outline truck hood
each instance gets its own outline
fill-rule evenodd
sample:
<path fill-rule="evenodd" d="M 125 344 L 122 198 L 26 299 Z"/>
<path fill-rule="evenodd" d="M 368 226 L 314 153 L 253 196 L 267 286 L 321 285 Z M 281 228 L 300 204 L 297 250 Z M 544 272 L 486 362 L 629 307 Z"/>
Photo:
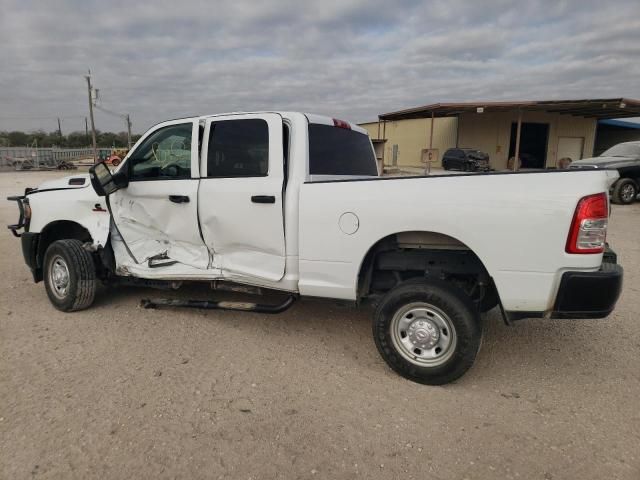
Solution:
<path fill-rule="evenodd" d="M 640 159 L 629 157 L 614 157 L 602 156 L 600 157 L 594 157 L 575 161 L 571 163 L 571 168 L 618 168 L 637 165 L 640 166 Z"/>
<path fill-rule="evenodd" d="M 91 184 L 88 173 L 86 174 L 78 174 L 46 181 L 39 185 L 36 191 L 38 192 L 54 190 L 60 190 L 73 189 L 86 188 L 91 186 Z"/>

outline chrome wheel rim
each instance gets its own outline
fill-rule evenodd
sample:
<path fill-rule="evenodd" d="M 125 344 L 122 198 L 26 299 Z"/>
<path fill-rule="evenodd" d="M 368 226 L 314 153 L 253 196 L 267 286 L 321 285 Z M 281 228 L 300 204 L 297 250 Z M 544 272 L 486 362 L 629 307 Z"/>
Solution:
<path fill-rule="evenodd" d="M 419 302 L 406 305 L 397 311 L 391 322 L 391 333 L 392 341 L 397 351 L 412 364 L 423 367 L 433 367 L 441 365 L 450 359 L 454 352 L 457 344 L 457 337 L 455 329 L 448 315 L 438 308 L 428 303 Z"/>
<path fill-rule="evenodd" d="M 69 269 L 65 260 L 61 256 L 57 255 L 51 259 L 49 271 L 49 282 L 52 291 L 57 298 L 62 299 L 67 295 L 69 289 L 70 279 Z"/>
<path fill-rule="evenodd" d="M 635 194 L 635 189 L 633 185 L 629 183 L 625 185 L 624 185 L 621 190 L 621 196 L 623 200 L 628 202 L 634 199 L 636 195 Z"/>

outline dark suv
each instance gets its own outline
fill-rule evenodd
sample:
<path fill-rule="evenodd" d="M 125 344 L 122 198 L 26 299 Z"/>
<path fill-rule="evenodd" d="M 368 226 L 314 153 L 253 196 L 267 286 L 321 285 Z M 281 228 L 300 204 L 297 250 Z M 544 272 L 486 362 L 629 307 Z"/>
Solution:
<path fill-rule="evenodd" d="M 611 198 L 613 203 L 624 204 L 630 204 L 634 202 L 640 192 L 640 141 L 634 141 L 617 144 L 604 152 L 601 156 L 574 161 L 570 166 L 571 169 L 589 168 L 606 169 L 616 169 L 621 176 L 611 187 Z"/>
<path fill-rule="evenodd" d="M 446 151 L 442 159 L 442 165 L 445 170 L 479 171 L 486 171 L 490 170 L 489 161 L 489 156 L 485 153 L 478 150 L 466 148 L 451 148 Z"/>

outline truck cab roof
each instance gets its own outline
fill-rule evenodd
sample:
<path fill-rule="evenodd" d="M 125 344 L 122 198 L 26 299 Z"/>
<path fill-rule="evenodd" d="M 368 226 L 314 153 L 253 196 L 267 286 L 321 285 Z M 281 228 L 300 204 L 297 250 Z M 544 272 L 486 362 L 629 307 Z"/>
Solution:
<path fill-rule="evenodd" d="M 202 120 L 217 117 L 236 115 L 244 115 L 259 114 L 274 113 L 288 119 L 298 116 L 304 116 L 309 123 L 336 126 L 349 129 L 368 136 L 367 130 L 352 122 L 323 115 L 305 112 L 283 111 L 272 111 L 266 110 L 264 111 L 244 111 L 228 112 L 176 118 L 169 121 L 175 121 L 179 120 L 192 121 L 197 118 Z M 166 121 L 155 124 L 165 123 Z"/>

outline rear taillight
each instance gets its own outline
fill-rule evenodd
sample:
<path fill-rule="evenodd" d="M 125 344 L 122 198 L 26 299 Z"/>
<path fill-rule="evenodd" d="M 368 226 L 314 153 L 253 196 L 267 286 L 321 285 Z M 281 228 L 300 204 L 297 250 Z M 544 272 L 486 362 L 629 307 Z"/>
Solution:
<path fill-rule="evenodd" d="M 602 253 L 605 248 L 606 234 L 608 219 L 608 198 L 605 193 L 601 193 L 583 197 L 578 203 L 574 215 L 567 240 L 566 249 L 566 253 L 577 254 L 587 254 Z"/>

